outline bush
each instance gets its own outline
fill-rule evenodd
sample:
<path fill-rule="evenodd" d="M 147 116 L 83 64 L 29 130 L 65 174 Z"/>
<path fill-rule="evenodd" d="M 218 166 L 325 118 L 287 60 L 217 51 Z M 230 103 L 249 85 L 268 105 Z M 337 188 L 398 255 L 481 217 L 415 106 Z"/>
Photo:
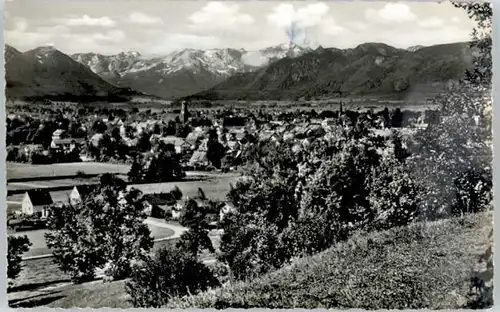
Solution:
<path fill-rule="evenodd" d="M 22 254 L 29 251 L 29 247 L 33 244 L 29 240 L 27 236 L 20 236 L 19 237 L 13 236 L 8 236 L 8 251 L 7 258 L 8 262 L 7 273 L 7 277 L 10 279 L 14 279 L 18 276 L 22 269 L 21 264 L 22 258 Z"/>
<path fill-rule="evenodd" d="M 456 198 L 452 207 L 452 212 L 457 215 L 460 215 L 466 213 L 475 213 L 486 210 L 491 206 L 492 194 L 492 180 L 491 171 L 487 170 L 469 170 L 458 177 L 455 181 Z"/>
<path fill-rule="evenodd" d="M 126 291 L 131 297 L 131 301 L 134 307 L 148 308 L 152 307 L 157 308 L 166 304 L 171 296 L 182 296 L 188 294 L 194 294 L 212 287 L 220 285 L 211 270 L 190 253 L 174 248 L 168 249 L 162 247 L 153 257 L 133 266 L 130 280 L 126 282 Z"/>
<path fill-rule="evenodd" d="M 139 191 L 134 189 L 127 191 L 125 182 L 109 174 L 105 174 L 101 178 L 100 189 L 88 196 L 78 203 L 52 207 L 48 220 L 48 224 L 51 231 L 45 234 L 48 247 L 53 250 L 54 259 L 62 271 L 70 273 L 73 281 L 77 283 L 87 281 L 94 277 L 96 269 L 103 268 L 107 265 L 105 274 L 115 279 L 120 279 L 128 276 L 132 262 L 141 259 L 148 254 L 153 245 L 153 239 L 150 235 L 150 229 L 143 222 L 146 217 L 143 200 Z"/>

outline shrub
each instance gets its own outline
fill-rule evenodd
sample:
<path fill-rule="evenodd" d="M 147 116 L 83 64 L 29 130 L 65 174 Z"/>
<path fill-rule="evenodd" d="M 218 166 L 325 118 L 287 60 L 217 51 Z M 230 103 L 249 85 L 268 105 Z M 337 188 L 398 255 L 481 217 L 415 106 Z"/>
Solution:
<path fill-rule="evenodd" d="M 162 248 L 152 257 L 133 266 L 130 280 L 126 282 L 126 291 L 131 297 L 131 301 L 134 307 L 148 308 L 152 307 L 157 308 L 167 303 L 170 297 L 175 296 L 182 296 L 188 294 L 194 294 L 212 287 L 220 285 L 211 270 L 202 263 L 197 260 L 191 253 L 183 251 L 177 248 Z"/>
<path fill-rule="evenodd" d="M 491 172 L 488 170 L 469 170 L 458 177 L 455 181 L 456 198 L 452 207 L 452 212 L 455 214 L 474 213 L 486 210 L 490 206 L 492 198 L 492 181 Z"/>
<path fill-rule="evenodd" d="M 8 236 L 8 249 L 7 258 L 8 262 L 7 273 L 7 277 L 11 279 L 15 279 L 20 273 L 22 268 L 21 264 L 22 258 L 22 254 L 29 251 L 29 248 L 32 244 L 26 235 L 22 236 Z"/>

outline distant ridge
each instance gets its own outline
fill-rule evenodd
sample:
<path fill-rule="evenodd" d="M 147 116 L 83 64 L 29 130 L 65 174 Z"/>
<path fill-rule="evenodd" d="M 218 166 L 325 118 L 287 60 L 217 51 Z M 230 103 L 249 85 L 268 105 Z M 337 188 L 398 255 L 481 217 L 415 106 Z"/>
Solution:
<path fill-rule="evenodd" d="M 101 99 L 112 100 L 125 100 L 128 96 L 140 94 L 132 90 L 116 87 L 105 81 L 85 66 L 75 61 L 67 55 L 50 46 L 41 47 L 22 53 L 9 45 L 5 45 L 6 94 L 9 99 L 42 99 L 65 100 L 76 100 L 80 101 Z"/>
<path fill-rule="evenodd" d="M 465 71 L 471 64 L 471 51 L 468 42 L 436 45 L 427 47 L 421 47 L 412 52 L 404 49 L 400 49 L 381 43 L 364 43 L 352 49 L 320 48 L 293 59 L 284 58 L 252 72 L 235 75 L 207 90 L 192 95 L 184 98 L 191 99 L 250 100 L 315 98 L 372 95 L 381 95 L 400 98 L 413 94 L 431 94 L 437 92 L 447 85 L 455 82 L 462 78 Z"/>

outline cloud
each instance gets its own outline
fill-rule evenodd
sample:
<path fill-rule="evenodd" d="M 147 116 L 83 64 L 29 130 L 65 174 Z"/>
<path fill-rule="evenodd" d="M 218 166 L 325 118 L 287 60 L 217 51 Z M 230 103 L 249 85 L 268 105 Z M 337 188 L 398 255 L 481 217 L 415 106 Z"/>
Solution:
<path fill-rule="evenodd" d="M 195 12 L 188 17 L 188 19 L 191 23 L 191 28 L 210 30 L 220 29 L 229 30 L 234 30 L 240 27 L 244 27 L 252 24 L 256 21 L 251 15 L 240 12 L 240 5 L 236 3 L 230 4 L 222 2 L 209 2 L 200 10 Z"/>
<path fill-rule="evenodd" d="M 111 30 L 104 33 L 95 33 L 90 36 L 97 41 L 114 43 L 118 43 L 123 42 L 123 41 L 126 37 L 124 32 L 120 30 Z"/>
<path fill-rule="evenodd" d="M 293 4 L 283 3 L 275 7 L 272 12 L 267 16 L 267 20 L 269 23 L 278 27 L 289 27 L 293 23 L 302 28 L 307 28 L 319 25 L 327 15 L 329 11 L 329 7 L 323 3 L 318 3 L 310 4 L 300 8 L 296 9 Z"/>
<path fill-rule="evenodd" d="M 14 19 L 14 27 L 13 31 L 21 32 L 21 33 L 26 31 L 28 28 L 28 22 L 25 18 L 17 17 L 15 18 Z"/>
<path fill-rule="evenodd" d="M 147 53 L 162 55 L 174 51 L 188 48 L 197 49 L 203 49 L 220 48 L 222 42 L 219 37 L 210 35 L 209 36 L 189 34 L 187 33 L 165 33 L 159 30 L 151 30 L 144 34 L 152 39 L 144 41 L 144 48 L 149 52 Z"/>
<path fill-rule="evenodd" d="M 383 8 L 377 10 L 373 9 L 369 9 L 365 10 L 365 18 L 369 21 L 388 24 L 389 23 L 393 23 L 410 22 L 416 20 L 417 16 L 413 13 L 408 5 L 401 3 L 386 3 Z"/>
<path fill-rule="evenodd" d="M 14 46 L 21 49 L 32 49 L 46 42 L 51 40 L 52 34 L 41 31 L 28 31 L 29 25 L 28 21 L 25 18 L 17 17 L 13 19 L 13 28 L 5 30 L 5 42 Z"/>
<path fill-rule="evenodd" d="M 441 19 L 436 17 L 432 17 L 430 18 L 429 18 L 421 20 L 418 21 L 418 26 L 419 26 L 423 28 L 439 28 L 443 26 L 444 25 L 444 21 Z"/>
<path fill-rule="evenodd" d="M 161 25 L 164 23 L 162 19 L 160 17 L 152 16 L 145 14 L 141 12 L 134 12 L 129 15 L 129 21 L 136 24 L 143 25 Z"/>
<path fill-rule="evenodd" d="M 341 26 L 337 25 L 336 21 L 332 17 L 328 17 L 321 22 L 320 27 L 323 33 L 327 35 L 335 36 L 347 33 L 348 32 L 350 32 L 345 28 Z"/>
<path fill-rule="evenodd" d="M 368 27 L 369 26 L 365 23 L 358 21 L 350 21 L 346 23 L 346 26 L 355 30 L 362 31 L 367 29 Z"/>
<path fill-rule="evenodd" d="M 117 24 L 116 23 L 112 18 L 106 16 L 98 17 L 91 17 L 88 15 L 84 15 L 80 17 L 65 18 L 57 19 L 57 22 L 69 26 L 94 26 L 109 27 L 113 27 Z"/>
<path fill-rule="evenodd" d="M 469 39 L 470 30 L 458 27 L 455 25 L 448 25 L 435 29 L 430 29 L 415 27 L 412 30 L 411 37 L 406 33 L 395 28 L 393 28 L 384 32 L 373 32 L 371 40 L 375 42 L 384 42 L 390 45 L 402 48 L 417 45 L 429 46 L 430 45 L 465 41 Z"/>

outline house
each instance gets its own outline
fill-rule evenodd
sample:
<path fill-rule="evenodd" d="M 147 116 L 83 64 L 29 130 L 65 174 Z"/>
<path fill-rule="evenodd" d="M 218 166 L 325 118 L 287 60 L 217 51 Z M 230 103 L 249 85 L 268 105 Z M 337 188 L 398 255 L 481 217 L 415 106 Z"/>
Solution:
<path fill-rule="evenodd" d="M 181 217 L 182 211 L 182 206 L 178 203 L 172 207 L 170 213 L 171 211 L 171 217 L 173 220 L 177 220 Z"/>
<path fill-rule="evenodd" d="M 198 147 L 198 151 L 203 152 L 207 152 L 208 150 L 208 138 L 204 138 L 206 139 L 202 139 Z"/>
<path fill-rule="evenodd" d="M 65 151 L 66 152 L 70 152 L 77 148 L 77 147 L 81 147 L 85 143 L 85 139 L 83 138 L 64 138 L 62 139 L 53 139 L 51 143 L 50 147 L 54 149 L 61 149 Z"/>
<path fill-rule="evenodd" d="M 79 185 L 75 186 L 70 194 L 70 203 L 75 204 L 82 201 L 88 196 L 94 193 L 94 191 L 98 189 L 98 185 L 93 184 L 95 185 Z"/>
<path fill-rule="evenodd" d="M 21 210 L 23 214 L 30 216 L 35 216 L 41 218 L 47 218 L 49 211 L 49 207 L 54 203 L 50 194 L 47 190 L 41 189 L 36 190 L 30 190 L 26 192 L 23 198 L 22 203 L 22 208 Z"/>
<path fill-rule="evenodd" d="M 20 148 L 22 148 L 22 152 L 23 152 L 25 156 L 30 157 L 34 154 L 38 153 L 42 153 L 44 150 L 43 145 L 39 144 L 28 144 L 24 145 L 21 145 Z"/>
<path fill-rule="evenodd" d="M 83 162 L 91 162 L 95 161 L 95 157 L 93 157 L 85 153 L 84 153 L 80 155 L 80 160 Z"/>
<path fill-rule="evenodd" d="M 186 152 L 192 149 L 193 145 L 184 139 L 180 137 L 174 136 L 167 136 L 163 138 L 162 139 L 165 144 L 170 144 L 174 145 L 175 149 L 178 154 Z"/>
<path fill-rule="evenodd" d="M 286 132 L 288 133 L 284 133 L 283 138 L 283 140 L 289 142 L 289 141 L 293 141 L 295 139 L 295 135 L 291 132 Z"/>
<path fill-rule="evenodd" d="M 233 152 L 239 150 L 240 146 L 239 142 L 237 141 L 228 141 L 227 144 L 228 147 L 230 152 Z"/>
<path fill-rule="evenodd" d="M 90 140 L 91 144 L 95 147 L 99 147 L 99 145 L 103 137 L 103 134 L 101 133 L 97 133 L 93 135 Z"/>
<path fill-rule="evenodd" d="M 245 137 L 246 133 L 244 129 L 235 129 L 237 130 L 232 130 L 231 133 L 232 138 L 237 139 L 235 140 L 240 141 Z"/>
<path fill-rule="evenodd" d="M 143 196 L 145 207 L 145 212 L 150 216 L 156 218 L 165 218 L 168 212 L 173 210 L 177 203 L 175 197 L 170 193 L 163 193 L 161 194 L 147 194 Z"/>
<path fill-rule="evenodd" d="M 273 137 L 277 136 L 275 132 L 273 131 L 265 130 L 267 131 L 262 131 L 259 136 L 260 141 L 265 141 L 273 139 Z"/>
<path fill-rule="evenodd" d="M 328 118 L 324 120 L 323 120 L 321 124 L 322 126 L 325 130 L 329 130 L 337 124 L 336 120 L 332 118 Z"/>
<path fill-rule="evenodd" d="M 52 140 L 62 139 L 67 137 L 67 132 L 65 130 L 61 129 L 57 129 L 57 130 L 53 132 L 52 136 Z"/>
<path fill-rule="evenodd" d="M 189 161 L 189 165 L 194 166 L 207 166 L 209 163 L 206 153 L 206 151 L 195 151 Z"/>
<path fill-rule="evenodd" d="M 219 213 L 219 219 L 222 221 L 225 215 L 229 214 L 228 213 L 236 211 L 236 209 L 233 203 L 231 202 L 225 202 L 221 209 Z"/>

